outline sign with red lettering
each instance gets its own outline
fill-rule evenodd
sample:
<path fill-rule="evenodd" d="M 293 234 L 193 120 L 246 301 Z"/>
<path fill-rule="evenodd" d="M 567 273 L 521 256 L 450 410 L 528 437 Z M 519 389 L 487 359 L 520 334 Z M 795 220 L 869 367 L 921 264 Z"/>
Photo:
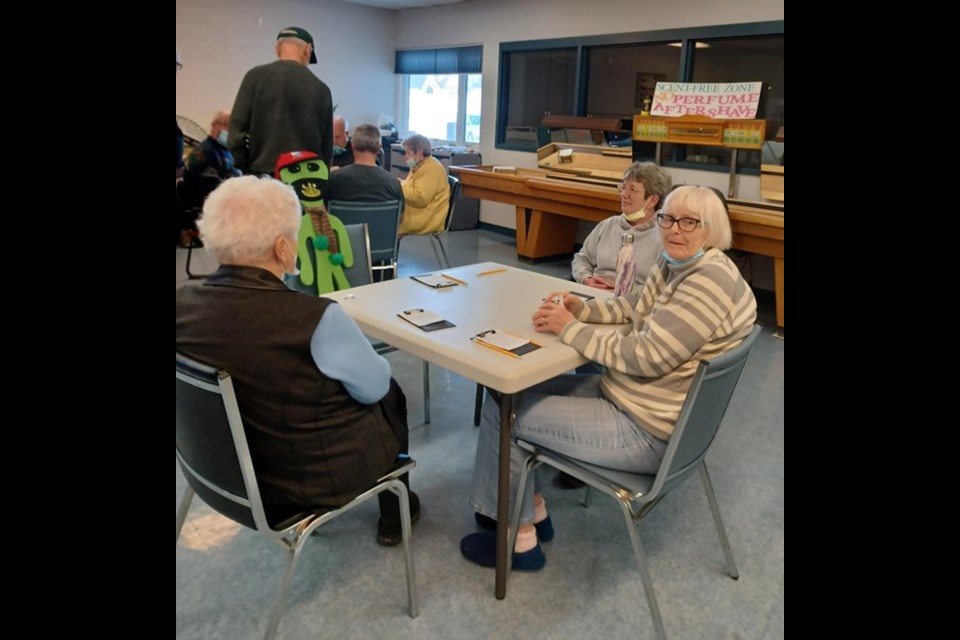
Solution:
<path fill-rule="evenodd" d="M 688 115 L 697 115 L 715 119 L 753 119 L 757 114 L 762 82 L 696 83 L 657 82 L 650 115 L 673 117 Z"/>

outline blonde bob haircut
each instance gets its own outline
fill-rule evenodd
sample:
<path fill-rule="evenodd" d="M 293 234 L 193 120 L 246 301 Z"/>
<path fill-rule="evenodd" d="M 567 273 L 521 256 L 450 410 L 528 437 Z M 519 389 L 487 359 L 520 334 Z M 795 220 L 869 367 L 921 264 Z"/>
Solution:
<path fill-rule="evenodd" d="M 284 183 L 269 177 L 244 176 L 225 180 L 205 200 L 202 214 L 197 223 L 201 238 L 206 248 L 222 264 L 252 265 L 273 259 L 274 244 L 278 237 L 296 237 L 300 223 L 301 205 L 293 189 Z"/>
<path fill-rule="evenodd" d="M 711 188 L 699 186 L 681 186 L 676 188 L 668 194 L 664 202 L 662 212 L 676 218 L 687 212 L 699 215 L 706 234 L 705 248 L 716 248 L 722 250 L 730 248 L 732 241 L 732 234 L 727 213 L 723 203 Z"/>

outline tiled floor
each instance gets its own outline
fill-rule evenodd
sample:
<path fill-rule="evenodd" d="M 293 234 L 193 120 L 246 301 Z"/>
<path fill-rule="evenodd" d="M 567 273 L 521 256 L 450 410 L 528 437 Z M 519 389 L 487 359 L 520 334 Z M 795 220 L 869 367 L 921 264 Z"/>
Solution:
<path fill-rule="evenodd" d="M 407 616 L 402 549 L 379 547 L 374 539 L 377 515 L 375 500 L 331 523 L 304 548 L 280 629 L 281 638 L 497 638 L 504 637 L 567 638 L 654 638 L 654 632 L 622 517 L 613 501 L 596 495 L 589 510 L 580 505 L 584 492 L 554 489 L 545 470 L 544 494 L 558 535 L 544 546 L 548 565 L 537 574 L 512 573 L 505 601 L 493 598 L 493 571 L 471 565 L 459 556 L 458 540 L 476 528 L 467 502 L 477 431 L 472 425 L 474 383 L 437 367 L 431 367 L 432 423 L 423 425 L 421 365 L 416 359 L 397 351 L 387 356 L 409 402 L 412 456 L 419 462 L 411 480 L 423 503 L 423 516 L 413 530 L 421 613 L 414 621 Z M 707 461 L 741 575 L 737 582 L 724 574 L 724 560 L 701 486 L 695 479 L 672 492 L 639 526 L 668 636 L 677 639 L 775 639 L 784 637 L 784 342 L 773 337 L 773 295 L 759 292 L 760 322 L 765 328 L 744 373 Z M 223 518 L 196 499 L 177 547 L 176 592 L 176 638 L 240 639 L 261 637 L 283 566 L 282 554 L 254 533 Z M 511 238 L 484 231 L 457 231 L 445 237 L 453 265 L 490 260 L 565 277 L 569 274 L 569 259 L 531 265 L 517 262 Z M 427 237 L 406 238 L 401 245 L 401 276 L 438 268 Z M 177 287 L 184 285 L 185 250 L 177 249 Z M 203 271 L 213 266 L 202 254 L 194 257 L 194 270 Z M 178 504 L 186 482 L 176 469 Z"/>

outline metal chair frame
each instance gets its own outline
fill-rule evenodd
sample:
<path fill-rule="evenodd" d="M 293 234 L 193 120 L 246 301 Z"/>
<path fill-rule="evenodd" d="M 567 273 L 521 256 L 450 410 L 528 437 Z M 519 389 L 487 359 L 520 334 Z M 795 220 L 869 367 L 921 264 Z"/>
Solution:
<path fill-rule="evenodd" d="M 533 469 L 541 464 L 546 464 L 587 483 L 584 506 L 589 506 L 591 488 L 596 489 L 618 501 L 626 522 L 644 590 L 658 640 L 666 640 L 666 635 L 638 530 L 639 521 L 671 490 L 682 483 L 696 471 L 700 476 L 709 504 L 731 578 L 738 579 L 738 572 L 705 461 L 705 457 L 714 439 L 741 374 L 761 329 L 755 325 L 750 335 L 737 347 L 710 361 L 702 360 L 698 366 L 657 475 L 638 474 L 613 470 L 579 461 L 537 445 L 518 439 L 517 445 L 531 453 L 522 470 L 510 531 L 509 550 L 513 550 L 526 485 Z"/>
<path fill-rule="evenodd" d="M 411 619 L 419 615 L 411 535 L 412 531 L 408 490 L 399 477 L 415 468 L 416 462 L 408 458 L 377 481 L 375 485 L 342 507 L 322 514 L 303 511 L 278 523 L 269 523 L 260 494 L 256 473 L 250 454 L 233 384 L 229 374 L 177 354 L 176 363 L 177 393 L 177 459 L 188 483 L 177 511 L 176 535 L 178 540 L 195 493 L 221 514 L 257 531 L 286 552 L 287 564 L 270 615 L 264 636 L 268 640 L 276 636 L 284 608 L 285 601 L 303 546 L 317 528 L 385 491 L 390 491 L 400 497 L 401 524 L 406 563 L 408 610 Z M 204 416 L 192 415 L 181 403 L 193 407 L 204 406 Z M 234 450 L 228 451 L 226 446 L 213 446 L 231 441 Z M 214 457 L 216 462 L 207 464 Z"/>

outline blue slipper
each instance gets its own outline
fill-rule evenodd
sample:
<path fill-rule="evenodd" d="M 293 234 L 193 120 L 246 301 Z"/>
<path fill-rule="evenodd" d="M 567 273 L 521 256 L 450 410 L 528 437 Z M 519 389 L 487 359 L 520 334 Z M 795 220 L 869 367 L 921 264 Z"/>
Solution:
<path fill-rule="evenodd" d="M 538 540 L 542 542 L 550 542 L 554 537 L 554 530 L 551 518 L 549 515 L 543 521 L 534 524 L 537 532 Z M 497 527 L 497 520 L 475 511 L 475 522 L 482 528 L 491 531 L 495 531 Z"/>
<path fill-rule="evenodd" d="M 480 532 L 467 535 L 460 542 L 461 553 L 468 560 L 483 567 L 494 568 L 496 564 L 496 533 Z M 518 571 L 537 571 L 543 568 L 545 560 L 541 545 L 538 540 L 536 547 L 525 552 L 512 554 L 512 569 Z"/>

